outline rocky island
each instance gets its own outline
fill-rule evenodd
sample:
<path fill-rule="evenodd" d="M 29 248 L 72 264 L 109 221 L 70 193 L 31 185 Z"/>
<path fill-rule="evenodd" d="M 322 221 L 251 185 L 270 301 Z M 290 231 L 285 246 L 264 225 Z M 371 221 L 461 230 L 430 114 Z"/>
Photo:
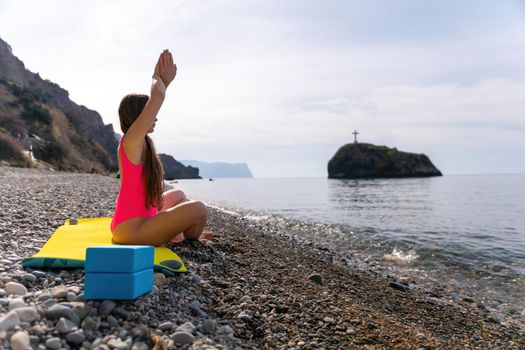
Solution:
<path fill-rule="evenodd" d="M 442 176 L 442 173 L 435 167 L 427 156 L 423 154 L 418 154 L 399 151 L 397 148 L 392 148 L 365 143 L 359 143 L 355 142 L 341 147 L 330 160 L 328 164 L 328 178 L 344 178 L 348 179 L 357 178 L 384 178 L 417 177 Z"/>

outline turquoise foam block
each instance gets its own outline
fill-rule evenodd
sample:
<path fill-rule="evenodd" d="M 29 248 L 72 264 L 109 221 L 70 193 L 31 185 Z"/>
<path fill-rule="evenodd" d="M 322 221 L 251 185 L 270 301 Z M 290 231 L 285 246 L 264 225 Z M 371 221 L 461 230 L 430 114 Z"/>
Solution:
<path fill-rule="evenodd" d="M 153 289 L 153 268 L 131 273 L 86 273 L 84 285 L 84 300 L 133 300 L 149 292 Z"/>
<path fill-rule="evenodd" d="M 110 245 L 108 246 L 100 246 L 88 247 L 86 250 L 85 273 L 89 273 L 93 272 L 100 273 L 130 273 L 144 270 L 145 269 L 153 268 L 154 262 L 154 247 L 143 245 Z"/>

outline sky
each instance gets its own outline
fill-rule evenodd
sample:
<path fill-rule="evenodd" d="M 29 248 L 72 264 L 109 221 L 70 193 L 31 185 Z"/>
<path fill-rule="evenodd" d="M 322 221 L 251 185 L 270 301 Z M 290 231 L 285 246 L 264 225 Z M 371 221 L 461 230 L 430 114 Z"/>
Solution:
<path fill-rule="evenodd" d="M 121 133 L 117 110 L 122 97 L 132 92 L 149 94 L 155 62 L 163 49 L 170 49 L 178 69 L 177 76 L 169 88 L 152 137 L 159 153 L 169 153 L 177 159 L 193 159 L 202 161 L 247 162 L 255 177 L 294 177 L 327 176 L 327 163 L 340 146 L 353 141 L 352 131 L 358 130 L 358 141 L 398 148 L 402 151 L 426 154 L 444 174 L 525 173 L 525 1 L 446 0 L 306 1 L 172 1 L 37 1 L 0 0 L 0 37 L 9 44 L 28 69 L 68 90 L 72 100 L 100 113 L 105 124 L 112 123 L 116 132 Z"/>

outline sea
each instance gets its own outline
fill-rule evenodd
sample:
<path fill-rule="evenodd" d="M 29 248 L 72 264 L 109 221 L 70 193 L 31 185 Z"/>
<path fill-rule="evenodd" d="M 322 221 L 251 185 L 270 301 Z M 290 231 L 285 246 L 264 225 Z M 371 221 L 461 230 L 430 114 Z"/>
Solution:
<path fill-rule="evenodd" d="M 492 314 L 502 322 L 516 322 L 523 327 L 525 319 L 525 174 L 493 175 L 447 175 L 440 177 L 418 178 L 354 180 L 330 179 L 321 177 L 301 178 L 258 178 L 183 180 L 169 181 L 174 187 L 182 189 L 190 199 L 201 200 L 221 210 L 241 215 L 255 223 L 263 224 L 280 232 L 323 244 L 335 252 L 347 265 L 405 279 L 424 289 L 437 291 L 458 303 L 469 304 Z"/>

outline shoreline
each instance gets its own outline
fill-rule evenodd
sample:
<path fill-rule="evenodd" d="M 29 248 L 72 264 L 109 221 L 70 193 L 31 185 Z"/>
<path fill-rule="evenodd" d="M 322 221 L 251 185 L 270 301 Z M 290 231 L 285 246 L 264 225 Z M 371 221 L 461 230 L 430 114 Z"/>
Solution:
<path fill-rule="evenodd" d="M 237 208 L 233 209 L 213 206 L 222 213 L 239 217 L 243 217 L 267 230 L 282 233 L 304 245 L 314 246 L 318 249 L 327 250 L 333 255 L 333 262 L 344 268 L 355 269 L 381 275 L 385 278 L 393 278 L 397 281 L 408 284 L 410 288 L 414 288 L 429 294 L 439 294 L 442 299 L 448 299 L 450 304 L 478 309 L 485 315 L 504 325 L 514 325 L 525 331 L 523 308 L 525 300 L 516 292 L 525 287 L 522 280 L 518 280 L 518 285 L 514 287 L 514 297 L 508 289 L 506 295 L 495 293 L 493 289 L 488 291 L 475 280 L 460 282 L 462 276 L 458 276 L 458 271 L 449 271 L 450 266 L 443 265 L 442 269 L 448 272 L 438 273 L 434 270 L 428 270 L 423 266 L 414 266 L 410 259 L 420 259 L 416 252 L 412 250 L 400 250 L 394 245 L 392 253 L 384 252 L 379 253 L 366 250 L 362 251 L 358 248 L 364 248 L 363 240 L 357 245 L 348 246 L 348 240 L 356 239 L 356 237 L 345 238 L 345 232 L 337 225 L 284 217 L 280 215 Z M 330 236 L 328 240 L 323 237 Z"/>
<path fill-rule="evenodd" d="M 111 217 L 118 189 L 118 179 L 102 175 L 53 172 L 22 168 L 0 167 L 0 178 L 2 201 L 0 229 L 1 240 L 0 259 L 0 289 L 5 289 L 8 280 L 24 284 L 28 290 L 22 301 L 26 308 L 34 308 L 38 316 L 29 322 L 23 322 L 3 333 L 2 323 L 12 302 L 1 302 L 11 298 L 0 293 L 0 344 L 5 346 L 17 327 L 37 346 L 52 338 L 63 338 L 63 345 L 82 339 L 74 348 L 104 347 L 117 348 L 116 344 L 124 343 L 137 349 L 153 347 L 153 342 L 165 344 L 166 348 L 251 349 L 267 348 L 284 349 L 346 348 L 453 349 L 473 348 L 518 349 L 525 346 L 525 338 L 518 328 L 500 324 L 478 310 L 448 301 L 445 295 L 429 294 L 388 277 L 342 265 L 327 248 L 297 241 L 283 233 L 245 218 L 211 208 L 208 228 L 219 234 L 209 245 L 187 241 L 177 244 L 168 244 L 185 262 L 189 272 L 166 277 L 157 275 L 157 287 L 155 291 L 132 302 L 117 302 L 106 316 L 107 303 L 78 301 L 74 309 L 84 317 L 78 329 L 60 334 L 57 320 L 49 320 L 47 311 L 53 304 L 68 303 L 82 294 L 83 270 L 41 272 L 22 270 L 18 259 L 35 254 L 56 228 L 69 217 Z M 175 333 L 188 333 L 191 345 L 174 345 Z M 65 286 L 66 294 L 56 292 Z"/>

